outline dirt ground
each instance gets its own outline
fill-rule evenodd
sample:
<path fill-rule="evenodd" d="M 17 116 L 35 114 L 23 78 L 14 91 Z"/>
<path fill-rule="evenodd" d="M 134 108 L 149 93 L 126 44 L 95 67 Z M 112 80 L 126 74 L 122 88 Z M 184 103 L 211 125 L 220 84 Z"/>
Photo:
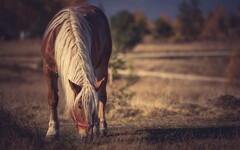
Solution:
<path fill-rule="evenodd" d="M 191 81 L 172 79 L 165 79 L 149 77 L 138 77 L 133 74 L 115 79 L 112 85 L 108 85 L 108 93 L 107 116 L 109 131 L 107 137 L 96 138 L 90 143 L 81 143 L 75 133 L 75 129 L 72 120 L 64 117 L 64 106 L 65 104 L 63 94 L 60 92 L 59 114 L 60 118 L 60 140 L 56 142 L 50 143 L 45 142 L 44 138 L 48 125 L 49 109 L 47 103 L 47 88 L 41 68 L 40 45 L 40 40 L 29 40 L 31 41 L 0 43 L 0 117 L 1 121 L 0 126 L 0 149 L 239 149 L 240 101 L 240 86 L 226 83 L 210 82 Z M 225 71 L 231 58 L 227 57 L 218 57 L 214 58 L 202 57 L 204 58 L 182 59 L 177 59 L 131 60 L 126 63 L 133 68 L 140 68 L 146 70 L 158 70 L 175 73 L 181 73 L 221 77 L 225 77 Z"/>

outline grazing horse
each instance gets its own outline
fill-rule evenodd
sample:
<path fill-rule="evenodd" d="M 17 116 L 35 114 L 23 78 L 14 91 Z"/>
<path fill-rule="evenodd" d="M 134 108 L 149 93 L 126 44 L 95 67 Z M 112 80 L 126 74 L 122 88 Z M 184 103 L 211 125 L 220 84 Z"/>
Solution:
<path fill-rule="evenodd" d="M 106 87 L 108 76 L 108 64 L 112 49 L 111 34 L 107 18 L 99 8 L 89 5 L 84 5 L 82 6 L 65 8 L 58 12 L 53 18 L 48 25 L 43 38 L 41 50 L 43 59 L 43 63 L 44 73 L 47 81 L 48 89 L 48 103 L 50 107 L 50 114 L 49 127 L 46 136 L 47 139 L 55 139 L 59 137 L 59 125 L 57 107 L 59 98 L 58 95 L 58 79 L 60 77 L 66 100 L 66 110 L 69 115 L 71 115 L 76 125 L 77 131 L 81 137 L 87 138 L 93 136 L 93 130 L 102 134 L 106 134 L 107 130 L 107 125 L 105 117 L 105 109 L 107 97 Z"/>

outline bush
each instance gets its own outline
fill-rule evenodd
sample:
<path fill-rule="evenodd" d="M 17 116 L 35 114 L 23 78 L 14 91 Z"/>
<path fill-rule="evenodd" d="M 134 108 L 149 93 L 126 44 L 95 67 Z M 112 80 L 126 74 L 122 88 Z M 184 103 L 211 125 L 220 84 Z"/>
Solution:
<path fill-rule="evenodd" d="M 199 8 L 199 0 L 190 0 L 187 2 L 185 1 L 180 4 L 179 7 L 179 13 L 178 17 L 180 25 L 180 32 L 182 37 L 186 40 L 196 40 L 201 32 L 203 27 L 204 19 L 202 15 L 201 11 Z"/>
<path fill-rule="evenodd" d="M 126 52 L 138 43 L 142 38 L 141 29 L 143 29 L 139 27 L 135 21 L 133 15 L 127 11 L 125 10 L 118 12 L 116 15 L 111 17 L 110 19 L 110 23 L 112 35 L 113 43 L 115 46 L 117 50 L 117 51 Z"/>
<path fill-rule="evenodd" d="M 29 34 L 30 37 L 42 36 L 50 19 L 55 15 L 55 13 L 66 6 L 71 5 L 84 3 L 87 1 L 85 0 L 50 0 L 52 1 L 46 0 L 10 0 L 12 1 L 7 0 L 3 0 L 1 1 L 0 10 L 0 39 L 3 40 L 8 40 L 20 38 L 19 37 L 20 32 L 30 33 Z"/>
<path fill-rule="evenodd" d="M 156 20 L 155 24 L 154 37 L 157 38 L 168 38 L 168 37 L 172 36 L 173 32 L 173 31 L 172 27 L 167 18 L 161 17 L 160 18 Z"/>

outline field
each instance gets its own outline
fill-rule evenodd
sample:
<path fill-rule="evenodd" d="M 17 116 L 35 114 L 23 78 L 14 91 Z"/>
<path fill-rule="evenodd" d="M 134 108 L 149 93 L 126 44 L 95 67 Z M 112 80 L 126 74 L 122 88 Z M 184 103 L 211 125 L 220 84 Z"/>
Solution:
<path fill-rule="evenodd" d="M 75 133 L 75 128 L 72 120 L 64 117 L 64 101 L 62 93 L 60 91 L 59 117 L 60 115 L 60 140 L 52 143 L 46 142 L 44 140 L 48 125 L 49 110 L 47 102 L 47 87 L 43 76 L 40 49 L 40 40 L 19 41 L 0 43 L 0 121 L 0 149 L 233 149 L 239 149 L 240 136 L 240 87 L 236 80 L 232 83 L 228 82 L 227 74 L 229 65 L 233 52 L 239 45 L 235 43 L 205 43 L 175 44 L 141 44 L 134 48 L 133 52 L 123 56 L 129 73 L 114 80 L 112 84 L 108 86 L 107 121 L 108 120 L 109 133 L 106 137 L 96 138 L 90 143 L 81 143 Z M 166 73 L 172 76 L 162 77 L 143 75 L 138 75 L 139 71 L 153 72 L 161 74 Z M 159 55 L 160 58 L 145 57 L 139 58 L 139 54 L 147 54 Z M 179 78 L 179 75 L 194 77 L 189 79 Z M 217 52 L 217 55 L 211 56 L 204 55 L 213 52 Z M 193 55 L 199 52 L 204 52 L 204 54 L 198 55 Z M 201 77 L 209 77 L 207 81 Z"/>

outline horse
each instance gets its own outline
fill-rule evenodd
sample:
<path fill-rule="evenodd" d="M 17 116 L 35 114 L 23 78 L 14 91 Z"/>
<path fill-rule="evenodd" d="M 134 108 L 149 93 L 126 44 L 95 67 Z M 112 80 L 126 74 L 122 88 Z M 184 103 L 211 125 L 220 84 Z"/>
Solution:
<path fill-rule="evenodd" d="M 94 133 L 102 135 L 107 135 L 107 124 L 105 116 L 105 109 L 107 98 L 106 88 L 108 77 L 108 66 L 112 48 L 111 33 L 107 17 L 100 9 L 95 6 L 89 5 L 84 5 L 80 6 L 73 6 L 62 9 L 55 15 L 49 23 L 45 31 L 42 42 L 41 50 L 43 61 L 43 68 L 48 88 L 48 102 L 50 109 L 50 116 L 48 129 L 46 135 L 46 139 L 59 139 L 59 123 L 57 107 L 59 99 L 58 92 L 58 79 L 61 82 L 66 101 L 66 108 L 65 110 L 72 118 L 75 123 L 78 135 L 82 138 L 92 138 Z"/>

